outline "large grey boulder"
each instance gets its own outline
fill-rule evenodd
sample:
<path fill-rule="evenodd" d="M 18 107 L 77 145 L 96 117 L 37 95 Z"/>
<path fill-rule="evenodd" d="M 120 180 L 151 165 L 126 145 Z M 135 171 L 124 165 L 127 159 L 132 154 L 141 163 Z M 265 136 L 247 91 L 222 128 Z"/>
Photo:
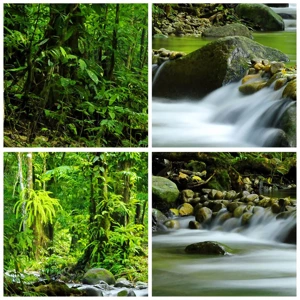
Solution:
<path fill-rule="evenodd" d="M 283 31 L 285 27 L 284 22 L 281 16 L 276 13 L 269 7 L 263 4 L 258 4 L 240 3 L 236 8 L 236 12 L 239 17 L 245 19 L 249 20 L 259 27 L 262 31 Z"/>
<path fill-rule="evenodd" d="M 212 91 L 228 83 L 241 80 L 249 67 L 250 60 L 255 59 L 264 59 L 287 62 L 289 60 L 288 56 L 276 49 L 264 46 L 248 38 L 240 36 L 231 36 L 216 40 L 189 54 L 176 60 L 168 61 L 160 67 L 159 73 L 153 85 L 153 96 L 158 97 L 163 97 L 176 99 L 185 97 L 194 98 L 202 97 Z"/>
<path fill-rule="evenodd" d="M 207 37 L 218 37 L 237 36 L 244 36 L 252 39 L 252 35 L 249 29 L 244 25 L 238 23 L 234 23 L 232 24 L 228 24 L 224 26 L 217 27 L 213 26 L 203 31 L 202 36 Z"/>
<path fill-rule="evenodd" d="M 158 176 L 153 176 L 152 179 L 152 188 L 153 206 L 158 209 L 164 212 L 173 207 L 174 207 L 178 198 L 180 193 L 175 183 L 166 178 Z"/>

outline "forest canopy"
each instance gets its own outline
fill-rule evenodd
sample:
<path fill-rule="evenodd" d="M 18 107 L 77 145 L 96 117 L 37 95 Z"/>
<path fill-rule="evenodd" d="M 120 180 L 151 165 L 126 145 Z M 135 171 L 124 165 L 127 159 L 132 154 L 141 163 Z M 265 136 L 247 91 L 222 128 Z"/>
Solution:
<path fill-rule="evenodd" d="M 115 277 L 124 277 L 134 282 L 142 280 L 147 282 L 148 272 L 148 214 L 148 162 L 147 153 L 22 153 L 4 153 L 4 271 L 26 282 L 29 275 L 36 271 L 41 276 L 60 278 L 66 282 L 80 280 L 84 272 L 91 268 L 99 267 L 108 269 Z M 6 293 L 13 295 L 16 291 L 10 289 L 9 277 L 5 279 Z M 23 289 L 18 295 L 25 295 Z"/>
<path fill-rule="evenodd" d="M 148 122 L 148 44 L 148 4 L 12 4 L 4 4 L 4 66 L 5 136 L 4 143 L 5 147 L 26 146 L 46 146 L 141 147 L 147 146 Z"/>

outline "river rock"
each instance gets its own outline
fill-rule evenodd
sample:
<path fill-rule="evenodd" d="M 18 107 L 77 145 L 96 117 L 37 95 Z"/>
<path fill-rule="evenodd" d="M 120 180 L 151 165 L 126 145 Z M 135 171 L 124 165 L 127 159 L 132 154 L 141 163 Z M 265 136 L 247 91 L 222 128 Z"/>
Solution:
<path fill-rule="evenodd" d="M 233 214 L 229 212 L 224 212 L 226 213 L 221 214 L 218 219 L 218 223 L 221 224 L 222 224 L 229 219 L 232 218 Z"/>
<path fill-rule="evenodd" d="M 166 211 L 170 208 L 176 206 L 175 204 L 177 199 L 178 199 L 180 193 L 175 183 L 166 178 L 158 176 L 153 176 L 152 179 L 152 188 L 153 204 L 154 202 L 156 208 L 162 211 Z"/>
<path fill-rule="evenodd" d="M 251 194 L 247 196 L 246 196 L 245 200 L 247 201 L 245 202 L 254 202 L 254 201 L 259 199 L 259 196 L 256 194 Z"/>
<path fill-rule="evenodd" d="M 228 191 L 226 191 L 225 195 L 225 199 L 232 200 L 234 200 L 235 199 L 237 194 L 236 191 L 232 190 Z"/>
<path fill-rule="evenodd" d="M 227 205 L 227 210 L 232 213 L 233 213 L 236 208 L 240 205 L 238 202 L 232 202 Z"/>
<path fill-rule="evenodd" d="M 82 281 L 83 284 L 87 284 L 92 285 L 97 284 L 101 281 L 105 281 L 108 284 L 115 284 L 115 279 L 113 275 L 110 271 L 103 268 L 95 268 L 87 271 L 84 275 Z"/>
<path fill-rule="evenodd" d="M 190 221 L 189 224 L 189 229 L 201 229 L 202 227 L 200 223 L 196 221 Z"/>
<path fill-rule="evenodd" d="M 252 35 L 248 28 L 244 25 L 238 23 L 234 23 L 232 24 L 228 24 L 224 26 L 216 27 L 210 27 L 203 31 L 202 36 L 207 37 L 218 37 L 237 36 L 244 36 L 252 39 Z"/>
<path fill-rule="evenodd" d="M 45 285 L 40 285 L 36 287 L 33 287 L 34 291 L 34 292 L 42 294 L 49 296 L 69 296 L 81 293 L 76 290 L 78 289 L 70 288 L 63 282 L 62 282 L 55 281 Z"/>
<path fill-rule="evenodd" d="M 250 221 L 253 215 L 251 212 L 246 212 L 242 215 L 241 224 L 244 225 L 249 225 L 250 223 Z"/>
<path fill-rule="evenodd" d="M 187 202 L 187 203 L 191 201 L 192 200 L 194 196 L 194 192 L 193 191 L 189 189 L 186 189 L 181 192 L 181 197 L 183 201 L 183 202 Z"/>
<path fill-rule="evenodd" d="M 123 290 L 118 292 L 117 296 L 120 297 L 129 297 L 131 296 L 136 297 L 136 295 L 133 290 L 129 289 L 131 290 Z"/>
<path fill-rule="evenodd" d="M 82 286 L 77 289 L 85 292 L 85 296 L 95 296 L 102 297 L 103 295 L 102 291 L 100 289 L 93 286 Z"/>
<path fill-rule="evenodd" d="M 152 218 L 154 218 L 157 223 L 161 223 L 165 222 L 168 218 L 160 211 L 156 209 L 152 209 Z"/>
<path fill-rule="evenodd" d="M 195 219 L 200 223 L 206 223 L 211 221 L 212 217 L 212 213 L 211 209 L 210 209 L 206 207 L 203 207 L 201 208 L 195 212 Z"/>
<path fill-rule="evenodd" d="M 285 133 L 287 142 L 289 147 L 296 147 L 296 132 L 297 127 L 296 116 L 296 111 L 297 111 L 296 107 L 296 103 L 295 102 L 291 104 L 290 104 L 289 108 L 284 112 L 282 116 L 278 125 Z"/>
<path fill-rule="evenodd" d="M 182 204 L 178 209 L 180 217 L 181 216 L 186 216 L 193 215 L 193 211 L 194 209 L 192 205 L 188 203 L 186 203 Z"/>
<path fill-rule="evenodd" d="M 164 223 L 165 226 L 170 229 L 180 229 L 180 224 L 178 220 L 172 219 L 173 220 L 168 220 L 165 222 Z"/>
<path fill-rule="evenodd" d="M 245 211 L 246 206 L 245 205 L 241 205 L 239 206 L 235 209 L 233 213 L 234 217 L 238 218 L 242 216 Z"/>
<path fill-rule="evenodd" d="M 262 81 L 257 81 L 249 83 L 246 83 L 240 86 L 239 89 L 240 92 L 246 95 L 250 95 L 255 93 L 260 90 L 266 86 L 267 82 L 266 80 L 260 80 Z"/>
<path fill-rule="evenodd" d="M 218 191 L 214 189 L 211 189 L 209 193 L 208 194 L 208 198 L 212 200 L 215 199 L 215 195 L 216 195 Z"/>
<path fill-rule="evenodd" d="M 130 281 L 125 278 L 118 278 L 114 286 L 117 287 L 123 287 L 130 288 L 134 288 L 134 286 Z"/>
<path fill-rule="evenodd" d="M 296 89 L 297 91 L 296 79 L 293 80 L 287 83 L 286 87 L 284 89 L 282 94 L 282 98 L 287 99 L 296 100 Z"/>
<path fill-rule="evenodd" d="M 251 59 L 258 58 L 285 62 L 289 60 L 288 56 L 277 50 L 269 47 L 264 46 L 246 37 L 231 36 L 219 39 L 206 45 L 203 47 L 181 58 L 166 62 L 159 71 L 160 72 L 153 86 L 153 96 L 171 98 L 175 99 L 184 97 L 197 98 L 202 97 L 208 93 L 228 83 L 242 79 L 249 67 L 248 63 Z"/>
<path fill-rule="evenodd" d="M 167 212 L 168 217 L 173 218 L 179 216 L 179 212 L 178 209 L 172 208 Z"/>
<path fill-rule="evenodd" d="M 284 22 L 281 16 L 280 16 L 267 6 L 263 4 L 258 4 L 240 3 L 236 8 L 236 12 L 239 17 L 249 20 L 255 24 L 255 25 L 259 26 L 261 30 L 266 31 L 283 31 L 285 27 Z"/>
<path fill-rule="evenodd" d="M 226 208 L 225 204 L 223 203 L 215 203 L 212 210 L 214 212 L 219 212 L 221 209 Z"/>
<path fill-rule="evenodd" d="M 284 239 L 283 241 L 284 243 L 295 244 L 296 246 L 297 236 L 296 223 L 289 231 L 287 235 Z"/>
<path fill-rule="evenodd" d="M 227 254 L 227 253 L 224 246 L 216 242 L 209 241 L 205 241 L 205 242 L 194 243 L 194 244 L 189 245 L 185 248 L 185 252 L 191 254 L 213 255 L 223 255 Z"/>

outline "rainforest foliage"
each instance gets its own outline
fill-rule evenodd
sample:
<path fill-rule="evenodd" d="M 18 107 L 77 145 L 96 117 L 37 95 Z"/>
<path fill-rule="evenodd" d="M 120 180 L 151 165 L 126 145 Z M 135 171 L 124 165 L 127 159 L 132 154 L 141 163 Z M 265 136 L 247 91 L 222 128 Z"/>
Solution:
<path fill-rule="evenodd" d="M 243 177 L 248 177 L 252 178 L 259 177 L 266 185 L 275 187 L 285 188 L 292 184 L 294 187 L 296 183 L 296 169 L 297 161 L 295 152 L 205 152 L 160 152 L 158 153 L 153 153 L 153 165 L 152 167 L 153 175 L 166 176 L 173 172 L 177 172 L 181 169 L 185 169 L 189 168 L 195 171 L 200 171 L 207 170 L 207 178 L 212 176 L 212 180 L 204 187 L 206 187 L 224 190 L 239 189 Z"/>
<path fill-rule="evenodd" d="M 148 274 L 147 252 L 148 238 L 148 183 L 147 168 L 148 162 L 147 153 L 42 153 L 4 153 L 4 271 L 18 278 L 21 282 L 34 272 L 42 276 L 56 277 L 65 281 L 72 280 L 79 280 L 87 269 L 97 267 L 109 269 L 116 277 L 122 276 L 132 281 L 142 280 L 147 282 Z"/>
<path fill-rule="evenodd" d="M 72 146 L 123 147 L 147 147 L 148 119 L 147 115 L 148 103 L 148 25 L 148 4 L 4 4 L 4 87 L 5 109 L 5 146 Z"/>

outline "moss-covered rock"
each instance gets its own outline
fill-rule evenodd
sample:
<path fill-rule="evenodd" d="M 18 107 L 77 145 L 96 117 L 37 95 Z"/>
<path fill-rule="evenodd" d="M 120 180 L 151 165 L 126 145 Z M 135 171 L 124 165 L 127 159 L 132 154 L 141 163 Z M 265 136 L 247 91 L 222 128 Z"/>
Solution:
<path fill-rule="evenodd" d="M 227 251 L 229 248 L 217 242 L 210 241 L 206 241 L 204 242 L 195 243 L 190 245 L 189 245 L 185 248 L 185 252 L 191 254 L 211 255 L 224 255 L 230 253 Z"/>
<path fill-rule="evenodd" d="M 178 198 L 180 193 L 175 183 L 166 178 L 158 176 L 153 176 L 152 179 L 152 189 L 153 201 L 154 207 L 158 209 L 163 211 L 163 212 L 168 210 L 170 208 L 175 206 L 176 201 Z"/>
<path fill-rule="evenodd" d="M 282 94 L 282 98 L 296 100 L 297 97 L 296 92 L 297 88 L 296 79 L 293 80 L 287 83 L 286 87 L 284 89 Z"/>
<path fill-rule="evenodd" d="M 269 7 L 263 4 L 240 3 L 236 8 L 236 12 L 238 16 L 244 19 L 250 20 L 254 25 L 258 26 L 261 30 L 268 31 L 283 31 L 285 27 L 282 17 L 276 13 Z"/>
<path fill-rule="evenodd" d="M 193 191 L 189 189 L 186 189 L 181 192 L 181 197 L 182 201 L 186 203 L 186 202 L 190 202 L 193 198 L 194 197 L 194 193 Z"/>
<path fill-rule="evenodd" d="M 165 226 L 170 229 L 180 229 L 180 224 L 178 220 L 172 219 L 173 220 L 168 220 L 165 222 L 164 223 Z"/>
<path fill-rule="evenodd" d="M 87 271 L 84 275 L 81 283 L 93 285 L 99 283 L 100 281 L 104 281 L 108 284 L 115 284 L 115 279 L 113 275 L 110 271 L 103 268 L 95 268 Z"/>
<path fill-rule="evenodd" d="M 293 103 L 284 113 L 281 118 L 279 126 L 285 133 L 287 142 L 289 147 L 296 147 L 296 132 L 297 127 L 296 116 L 296 111 L 297 111 L 296 107 L 296 103 Z"/>
<path fill-rule="evenodd" d="M 188 163 L 187 164 L 187 168 L 192 171 L 197 172 L 201 172 L 206 170 L 206 165 L 205 163 L 200 161 L 193 160 Z"/>
<path fill-rule="evenodd" d="M 188 203 L 186 203 L 182 204 L 178 209 L 179 211 L 179 215 L 182 216 L 186 216 L 193 215 L 193 213 L 194 209 L 192 205 Z"/>
<path fill-rule="evenodd" d="M 244 36 L 252 39 L 252 35 L 249 29 L 244 25 L 238 23 L 234 23 L 232 24 L 228 24 L 224 26 L 216 27 L 210 27 L 203 31 L 202 36 L 207 37 L 218 37 L 237 36 Z"/>
<path fill-rule="evenodd" d="M 251 212 L 246 212 L 242 215 L 241 224 L 244 225 L 249 225 L 250 223 L 250 221 L 253 215 Z"/>
<path fill-rule="evenodd" d="M 228 83 L 240 80 L 245 74 L 249 67 L 248 62 L 255 58 L 265 59 L 279 61 L 289 61 L 288 56 L 277 50 L 269 47 L 264 46 L 246 37 L 231 36 L 219 39 L 206 45 L 200 49 L 193 52 L 181 58 L 166 62 L 159 71 L 160 72 L 153 86 L 153 96 L 172 98 L 180 98 L 185 97 L 196 98 L 201 97 L 214 90 Z"/>
<path fill-rule="evenodd" d="M 210 209 L 206 207 L 203 207 L 199 209 L 195 211 L 195 219 L 200 223 L 209 223 L 211 221 L 212 217 L 212 213 L 211 209 Z"/>
<path fill-rule="evenodd" d="M 157 222 L 162 224 L 164 222 L 168 219 L 162 212 L 157 209 L 152 209 L 152 216 L 156 221 Z"/>
<path fill-rule="evenodd" d="M 70 288 L 64 283 L 62 282 L 51 282 L 51 283 L 44 285 L 40 285 L 36 287 L 33 288 L 36 293 L 43 294 L 49 296 L 66 296 L 77 295 L 81 295 L 81 292 L 76 289 Z"/>

